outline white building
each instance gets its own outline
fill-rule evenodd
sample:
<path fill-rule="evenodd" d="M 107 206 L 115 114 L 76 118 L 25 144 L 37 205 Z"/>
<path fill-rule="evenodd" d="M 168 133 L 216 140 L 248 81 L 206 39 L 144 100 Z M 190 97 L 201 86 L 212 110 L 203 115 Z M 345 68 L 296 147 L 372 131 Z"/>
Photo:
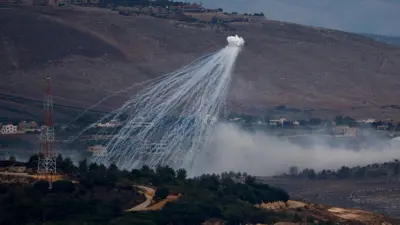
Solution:
<path fill-rule="evenodd" d="M 10 134 L 17 134 L 18 132 L 18 126 L 15 126 L 11 124 L 7 124 L 9 125 L 3 125 L 1 128 L 0 133 L 5 135 Z"/>
<path fill-rule="evenodd" d="M 376 119 L 370 118 L 366 119 L 358 120 L 356 122 L 360 124 L 371 124 L 377 122 Z"/>
<path fill-rule="evenodd" d="M 110 122 L 102 123 L 97 124 L 97 127 L 106 128 L 111 128 L 119 126 L 119 121 L 115 120 L 111 120 Z"/>
<path fill-rule="evenodd" d="M 354 137 L 358 135 L 360 129 L 356 128 L 343 125 L 341 126 L 336 126 L 332 128 L 333 134 L 337 136 L 349 136 Z"/>
<path fill-rule="evenodd" d="M 269 120 L 269 125 L 272 126 L 281 126 L 285 123 L 283 122 L 289 121 L 285 118 L 281 118 L 279 119 L 275 119 Z"/>

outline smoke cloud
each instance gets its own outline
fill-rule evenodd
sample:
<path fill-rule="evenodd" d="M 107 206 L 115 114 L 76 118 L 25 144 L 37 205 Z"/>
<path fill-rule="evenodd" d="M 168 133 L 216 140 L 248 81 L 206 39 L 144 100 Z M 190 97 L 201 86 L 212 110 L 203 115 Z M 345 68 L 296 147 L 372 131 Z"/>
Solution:
<path fill-rule="evenodd" d="M 203 152 L 196 161 L 191 174 L 195 176 L 205 173 L 219 173 L 227 171 L 247 172 L 247 173 L 258 176 L 269 176 L 288 171 L 289 167 L 295 165 L 302 169 L 307 168 L 311 168 L 317 171 L 324 169 L 335 169 L 344 166 L 353 166 L 384 162 L 392 160 L 400 156 L 400 152 L 398 148 L 392 147 L 364 149 L 356 151 L 344 148 L 340 149 L 330 147 L 322 141 L 310 148 L 303 148 L 288 141 L 283 141 L 273 136 L 269 136 L 264 132 L 252 132 L 244 130 L 234 124 L 221 123 L 216 126 L 215 135 L 206 152 Z"/>
<path fill-rule="evenodd" d="M 234 35 L 236 36 L 229 36 L 227 37 L 228 45 L 231 46 L 241 47 L 243 46 L 245 42 L 243 38 L 238 36 L 239 35 Z"/>

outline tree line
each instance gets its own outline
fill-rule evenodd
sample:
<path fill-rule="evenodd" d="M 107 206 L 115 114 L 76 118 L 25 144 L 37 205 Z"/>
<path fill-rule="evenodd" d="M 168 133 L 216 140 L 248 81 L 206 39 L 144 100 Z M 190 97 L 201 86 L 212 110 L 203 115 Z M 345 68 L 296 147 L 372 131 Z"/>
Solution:
<path fill-rule="evenodd" d="M 307 169 L 300 170 L 295 166 L 290 167 L 288 173 L 282 176 L 289 176 L 295 178 L 305 178 L 314 180 L 335 179 L 356 179 L 379 178 L 392 178 L 400 176 L 400 161 L 396 159 L 390 162 L 380 164 L 376 163 L 363 166 L 350 167 L 344 166 L 336 170 L 327 170 L 325 169 L 317 173 L 314 169 L 305 168 Z"/>

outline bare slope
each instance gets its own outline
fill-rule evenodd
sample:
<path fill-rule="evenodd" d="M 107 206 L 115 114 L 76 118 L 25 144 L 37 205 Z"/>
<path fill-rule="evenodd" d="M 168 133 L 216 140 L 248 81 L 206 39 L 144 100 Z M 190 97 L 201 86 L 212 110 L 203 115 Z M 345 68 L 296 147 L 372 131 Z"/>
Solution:
<path fill-rule="evenodd" d="M 2 39 L 0 46 L 1 94 L 7 94 L 8 99 L 0 98 L 0 103 L 3 115 L 38 115 L 41 108 L 25 103 L 41 99 L 44 74 L 52 74 L 54 82 L 55 102 L 62 105 L 77 107 L 87 107 L 109 94 L 141 81 L 170 72 L 198 57 L 221 48 L 225 45 L 225 38 L 234 32 L 218 33 L 207 28 L 203 29 L 178 26 L 175 21 L 141 16 L 134 17 L 122 16 L 108 10 L 75 8 L 74 10 L 24 9 L 2 9 L 0 16 L 0 32 Z M 400 48 L 383 44 L 364 37 L 338 31 L 324 30 L 286 23 L 270 21 L 263 24 L 234 24 L 237 33 L 245 38 L 247 44 L 238 61 L 230 97 L 231 106 L 235 110 L 264 109 L 282 105 L 286 105 L 304 110 L 309 114 L 317 116 L 334 116 L 341 113 L 360 117 L 373 116 L 382 117 L 386 115 L 399 117 L 400 113 L 395 108 L 400 102 L 395 96 L 400 96 Z M 104 103 L 100 110 L 111 110 L 128 97 L 120 96 Z M 74 115 L 68 107 L 58 109 L 59 115 Z M 23 109 L 20 102 L 13 100 L 15 96 L 21 97 L 25 101 Z M 381 108 L 389 105 L 393 107 Z"/>

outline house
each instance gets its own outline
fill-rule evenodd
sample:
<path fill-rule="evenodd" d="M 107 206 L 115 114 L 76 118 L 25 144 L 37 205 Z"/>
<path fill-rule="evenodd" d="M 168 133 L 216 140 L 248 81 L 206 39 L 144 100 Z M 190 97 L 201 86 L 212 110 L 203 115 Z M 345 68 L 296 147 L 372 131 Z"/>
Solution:
<path fill-rule="evenodd" d="M 26 170 L 26 164 L 24 163 L 14 161 L 10 160 L 1 160 L 0 163 L 0 172 L 7 172 L 20 173 L 24 173 Z"/>
<path fill-rule="evenodd" d="M 245 120 L 239 117 L 234 118 L 230 119 L 231 122 L 240 123 L 244 123 L 245 121 Z"/>
<path fill-rule="evenodd" d="M 359 131 L 359 129 L 354 127 L 351 127 L 342 125 L 340 126 L 336 126 L 332 128 L 332 131 L 334 135 L 341 136 L 357 136 Z"/>
<path fill-rule="evenodd" d="M 28 129 L 30 129 L 35 130 L 39 128 L 39 127 L 38 123 L 34 121 L 31 121 L 27 123 L 25 128 Z"/>
<path fill-rule="evenodd" d="M 24 121 L 21 121 L 18 125 L 18 130 L 23 131 L 21 130 L 25 130 L 26 124 L 28 122 Z"/>
<path fill-rule="evenodd" d="M 97 127 L 104 128 L 111 128 L 119 126 L 119 122 L 116 120 L 111 120 L 110 122 L 102 123 L 97 124 Z"/>
<path fill-rule="evenodd" d="M 90 146 L 88 149 L 89 152 L 92 152 L 93 156 L 105 156 L 107 152 L 106 147 L 105 147 L 101 145 L 96 145 L 94 146 Z"/>
<path fill-rule="evenodd" d="M 262 14 L 252 14 L 254 15 L 250 15 L 246 16 L 246 20 L 248 20 L 250 22 L 261 22 L 266 20 L 266 17 Z"/>
<path fill-rule="evenodd" d="M 285 118 L 281 118 L 279 119 L 280 123 L 281 124 L 282 124 L 287 121 L 289 121 Z"/>
<path fill-rule="evenodd" d="M 377 120 L 372 118 L 367 118 L 369 119 L 365 119 L 357 120 L 356 122 L 361 125 L 361 124 L 368 125 L 372 125 L 372 124 L 377 122 Z"/>
<path fill-rule="evenodd" d="M 16 126 L 12 124 L 7 124 L 9 125 L 3 125 L 0 130 L 0 133 L 4 135 L 15 134 L 19 133 L 18 132 L 18 126 Z"/>
<path fill-rule="evenodd" d="M 96 145 L 88 147 L 88 152 L 94 152 L 99 150 L 103 150 L 101 149 L 105 148 L 101 145 Z"/>
<path fill-rule="evenodd" d="M 379 131 L 383 131 L 388 129 L 388 125 L 384 124 L 380 125 L 378 125 L 376 129 Z"/>
<path fill-rule="evenodd" d="M 206 12 L 211 13 L 218 13 L 221 11 L 218 9 L 207 9 Z"/>
<path fill-rule="evenodd" d="M 272 126 L 278 126 L 280 124 L 280 120 L 272 119 L 274 120 L 269 120 L 269 125 Z"/>
<path fill-rule="evenodd" d="M 283 122 L 289 121 L 285 118 L 282 118 L 278 119 L 273 119 L 269 121 L 269 125 L 272 126 L 281 126 L 285 123 Z"/>
<path fill-rule="evenodd" d="M 34 121 L 26 122 L 27 121 L 23 121 L 18 124 L 18 130 L 21 131 L 29 131 L 31 132 L 40 131 L 38 124 Z"/>
<path fill-rule="evenodd" d="M 377 119 L 369 118 L 367 119 L 357 120 L 356 122 L 360 124 L 372 124 L 378 121 L 375 120 Z"/>
<path fill-rule="evenodd" d="M 204 9 L 201 5 L 195 4 L 192 4 L 188 5 L 183 5 L 183 7 L 181 7 L 183 12 L 205 12 L 205 7 Z"/>

